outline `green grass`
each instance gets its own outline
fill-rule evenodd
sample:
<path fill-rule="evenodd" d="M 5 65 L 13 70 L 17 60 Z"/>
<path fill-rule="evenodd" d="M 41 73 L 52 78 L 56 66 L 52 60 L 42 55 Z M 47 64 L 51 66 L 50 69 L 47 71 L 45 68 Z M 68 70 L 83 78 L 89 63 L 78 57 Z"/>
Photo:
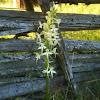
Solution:
<path fill-rule="evenodd" d="M 100 30 L 88 30 L 84 31 L 85 30 L 81 31 L 74 31 L 62 32 L 62 37 L 65 39 L 74 39 L 77 40 L 75 39 L 81 40 L 79 39 L 83 40 L 96 41 L 100 41 Z"/>
<path fill-rule="evenodd" d="M 89 82 L 86 88 L 84 88 L 84 95 L 81 90 L 82 90 L 82 88 L 78 89 L 78 91 L 76 97 L 72 94 L 71 94 L 72 92 L 70 90 L 68 91 L 71 92 L 70 94 L 69 92 L 67 95 L 68 90 L 66 91 L 63 90 L 68 88 L 67 87 L 63 89 L 56 94 L 54 96 L 54 100 L 100 100 L 100 79 L 99 81 L 95 81 L 95 82 L 94 86 L 93 83 L 91 86 L 92 81 L 90 84 Z"/>
<path fill-rule="evenodd" d="M 60 13 L 72 13 L 85 14 L 100 14 L 100 4 L 94 4 L 88 5 L 88 6 L 82 3 L 77 4 L 79 5 L 75 5 L 73 4 L 71 5 L 67 4 L 63 4 L 58 7 L 57 5 L 58 9 L 57 7 L 58 13 L 62 12 Z"/>

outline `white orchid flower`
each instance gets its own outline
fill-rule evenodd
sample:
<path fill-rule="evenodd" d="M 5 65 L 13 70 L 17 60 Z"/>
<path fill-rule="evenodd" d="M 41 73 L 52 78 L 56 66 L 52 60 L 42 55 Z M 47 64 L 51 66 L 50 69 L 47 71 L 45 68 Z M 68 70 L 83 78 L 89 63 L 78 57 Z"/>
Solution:
<path fill-rule="evenodd" d="M 53 39 L 51 35 L 46 39 L 50 42 L 51 41 L 53 41 Z"/>
<path fill-rule="evenodd" d="M 51 14 L 50 11 L 47 11 L 46 14 Z M 46 15 L 46 17 L 47 17 L 47 16 Z"/>
<path fill-rule="evenodd" d="M 50 72 L 49 67 L 49 63 L 47 67 L 45 70 L 41 71 L 49 76 Z"/>
<path fill-rule="evenodd" d="M 56 46 L 58 44 L 59 46 L 59 43 L 60 39 L 52 38 L 48 38 L 49 44 L 53 46 Z"/>
<path fill-rule="evenodd" d="M 59 42 L 61 39 L 58 39 L 54 38 L 54 44 L 52 45 L 56 46 L 57 44 L 60 45 Z"/>
<path fill-rule="evenodd" d="M 49 71 L 51 71 L 48 73 L 51 73 L 51 77 L 53 78 L 53 74 L 57 73 L 56 72 L 56 70 L 55 72 L 53 67 L 50 67 Z"/>
<path fill-rule="evenodd" d="M 39 50 L 40 48 L 42 53 L 44 48 L 45 50 L 46 46 L 42 43 L 40 43 L 40 47 L 38 48 Z"/>
<path fill-rule="evenodd" d="M 61 21 L 61 19 L 56 19 L 56 23 L 58 24 L 58 28 Z"/>
<path fill-rule="evenodd" d="M 41 38 L 41 34 L 37 33 L 37 38 Z"/>
<path fill-rule="evenodd" d="M 40 59 L 41 55 L 38 53 L 36 53 L 36 62 Z"/>
<path fill-rule="evenodd" d="M 50 30 L 50 31 L 54 31 L 54 32 L 58 30 L 58 28 L 53 28 L 51 29 Z"/>
<path fill-rule="evenodd" d="M 48 24 L 47 23 L 43 23 L 43 27 L 44 31 L 48 31 L 49 29 Z"/>
<path fill-rule="evenodd" d="M 49 76 L 50 73 L 51 75 L 52 79 L 53 78 L 53 74 L 57 73 L 56 72 L 56 70 L 55 72 L 53 67 L 47 67 L 47 69 L 43 70 L 43 73 L 47 74 Z"/>
<path fill-rule="evenodd" d="M 47 17 L 49 16 L 45 16 L 45 17 L 47 21 Z M 48 13 L 47 11 L 46 13 Z"/>
<path fill-rule="evenodd" d="M 37 33 L 36 36 L 37 34 L 37 41 L 40 41 L 41 43 L 41 34 Z"/>
<path fill-rule="evenodd" d="M 58 55 L 57 51 L 57 48 L 54 48 L 52 52 L 53 52 L 53 55 L 54 53 L 56 58 L 57 53 Z"/>
<path fill-rule="evenodd" d="M 49 49 L 46 49 L 46 52 L 42 53 L 42 55 L 46 55 L 48 59 L 49 55 L 51 55 L 54 53 L 50 52 L 49 53 Z"/>
<path fill-rule="evenodd" d="M 59 44 L 58 39 L 55 39 L 54 44 L 52 45 L 57 46 L 55 45 Z"/>
<path fill-rule="evenodd" d="M 47 68 L 48 69 L 43 70 L 43 73 L 49 74 L 50 72 L 51 71 Z"/>
<path fill-rule="evenodd" d="M 53 27 L 53 30 L 56 26 L 53 24 L 51 25 L 50 26 L 51 30 Z"/>
<path fill-rule="evenodd" d="M 59 35 L 58 37 L 56 34 L 54 38 L 59 39 Z"/>
<path fill-rule="evenodd" d="M 39 28 L 42 28 L 43 26 L 43 25 L 39 20 Z"/>
<path fill-rule="evenodd" d="M 52 37 L 52 33 L 50 32 L 46 32 L 44 33 L 45 37 L 46 39 L 47 37 L 47 39 Z"/>
<path fill-rule="evenodd" d="M 53 46 L 54 45 L 53 40 L 50 40 L 49 42 L 50 46 Z"/>

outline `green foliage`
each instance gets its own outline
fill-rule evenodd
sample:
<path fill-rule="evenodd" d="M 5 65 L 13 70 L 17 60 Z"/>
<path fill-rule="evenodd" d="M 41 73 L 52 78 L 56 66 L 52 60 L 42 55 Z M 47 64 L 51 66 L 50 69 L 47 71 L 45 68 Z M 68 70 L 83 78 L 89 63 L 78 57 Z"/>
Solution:
<path fill-rule="evenodd" d="M 0 2 L 4 3 L 10 0 L 0 0 Z"/>
<path fill-rule="evenodd" d="M 61 93 L 59 93 L 54 96 L 54 100 L 64 100 L 64 95 Z"/>
<path fill-rule="evenodd" d="M 84 30 L 82 31 L 72 31 L 62 32 L 62 36 L 64 39 L 68 39 L 66 38 L 71 39 L 78 39 L 87 40 L 92 41 L 90 40 L 95 41 L 100 41 L 100 30 Z"/>
<path fill-rule="evenodd" d="M 61 4 L 60 8 L 59 6 L 58 8 L 58 12 L 61 13 L 72 13 L 85 14 L 100 14 L 100 4 L 92 4 L 88 5 L 88 6 L 83 3 L 79 3 L 78 5 L 71 4 L 73 5 L 65 4 Z"/>
<path fill-rule="evenodd" d="M 0 2 L 5 2 L 5 0 L 0 0 Z"/>

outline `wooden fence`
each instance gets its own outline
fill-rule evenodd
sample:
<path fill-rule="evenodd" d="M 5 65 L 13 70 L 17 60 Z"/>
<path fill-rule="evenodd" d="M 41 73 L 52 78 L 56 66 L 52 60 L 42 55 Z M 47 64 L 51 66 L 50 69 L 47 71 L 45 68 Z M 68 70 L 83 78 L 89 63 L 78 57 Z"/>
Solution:
<path fill-rule="evenodd" d="M 35 55 L 32 53 L 37 51 L 38 45 L 37 45 L 35 40 L 31 39 L 0 39 L 0 53 L 1 51 L 0 60 L 0 100 L 19 97 L 25 95 L 30 96 L 30 94 L 34 93 L 34 97 L 37 99 L 46 97 L 45 96 L 45 75 L 41 72 L 44 68 L 43 58 L 36 63 Z M 75 40 L 68 39 L 66 40 L 62 40 L 61 45 L 62 43 L 64 47 L 60 48 L 60 55 L 59 59 L 53 59 L 53 63 L 52 64 L 55 68 L 57 72 L 53 79 L 50 79 L 49 82 L 50 91 L 57 92 L 59 88 L 60 89 L 64 87 L 68 86 L 68 82 L 72 86 L 76 93 L 79 87 L 84 92 L 89 83 L 91 89 L 93 89 L 93 84 L 98 81 L 100 84 L 100 42 L 89 41 Z M 37 30 L 38 25 L 38 21 L 40 21 L 44 22 L 45 20 L 41 13 L 35 13 L 19 11 L 12 11 L 0 10 L 0 36 L 8 35 L 12 35 L 29 32 L 36 32 Z M 57 14 L 57 16 L 61 18 L 60 31 L 72 31 L 83 30 L 100 29 L 100 15 L 93 15 L 71 14 Z M 60 65 L 62 64 L 63 66 Z"/>

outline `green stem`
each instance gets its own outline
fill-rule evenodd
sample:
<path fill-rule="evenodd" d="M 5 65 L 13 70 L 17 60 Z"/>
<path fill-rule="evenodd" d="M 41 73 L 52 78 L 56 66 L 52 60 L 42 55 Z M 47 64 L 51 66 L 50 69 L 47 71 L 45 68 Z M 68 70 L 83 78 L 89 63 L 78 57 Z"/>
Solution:
<path fill-rule="evenodd" d="M 48 79 L 48 74 L 46 72 L 46 100 L 49 100 L 49 92 L 48 87 L 48 83 L 49 77 Z M 45 63 L 46 69 L 47 69 L 49 62 L 49 57 L 48 59 L 46 55 L 45 57 Z"/>
<path fill-rule="evenodd" d="M 48 89 L 48 74 L 46 74 L 46 100 L 49 100 L 49 96 Z"/>

